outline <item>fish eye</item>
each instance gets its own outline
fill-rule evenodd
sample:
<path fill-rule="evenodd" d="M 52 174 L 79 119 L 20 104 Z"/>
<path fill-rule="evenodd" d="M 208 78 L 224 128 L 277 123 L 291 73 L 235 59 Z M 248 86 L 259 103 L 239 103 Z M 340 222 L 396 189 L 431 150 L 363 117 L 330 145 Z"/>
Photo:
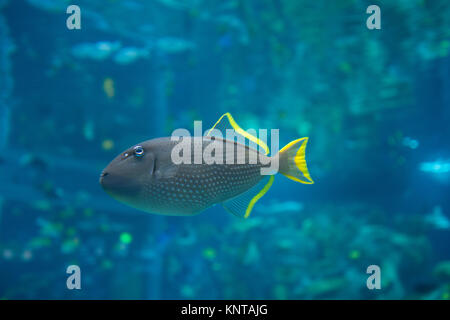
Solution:
<path fill-rule="evenodd" d="M 142 146 L 135 146 L 134 148 L 134 152 L 135 156 L 140 157 L 142 157 L 144 154 L 144 150 Z"/>

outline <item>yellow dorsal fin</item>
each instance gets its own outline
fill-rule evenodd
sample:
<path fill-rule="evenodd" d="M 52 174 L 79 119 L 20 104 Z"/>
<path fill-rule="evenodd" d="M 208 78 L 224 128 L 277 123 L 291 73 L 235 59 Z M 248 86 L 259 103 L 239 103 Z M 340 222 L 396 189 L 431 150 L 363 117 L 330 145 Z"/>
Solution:
<path fill-rule="evenodd" d="M 244 130 L 239 126 L 231 115 L 231 114 L 227 112 L 219 118 L 219 119 L 215 124 L 208 132 L 206 136 L 212 135 L 212 130 L 218 130 L 222 133 L 223 137 L 226 137 L 226 129 L 233 129 L 236 133 L 241 135 L 250 141 L 255 143 L 263 149 L 266 155 L 269 153 L 269 149 L 266 143 L 257 137 L 251 134 Z"/>

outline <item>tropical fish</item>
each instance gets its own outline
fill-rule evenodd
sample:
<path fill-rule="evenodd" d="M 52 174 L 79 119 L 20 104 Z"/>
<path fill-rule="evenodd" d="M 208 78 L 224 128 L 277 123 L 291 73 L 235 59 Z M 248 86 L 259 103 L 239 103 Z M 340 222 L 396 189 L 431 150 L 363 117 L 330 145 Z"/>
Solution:
<path fill-rule="evenodd" d="M 85 59 L 89 59 L 101 61 L 109 57 L 113 52 L 117 51 L 121 46 L 121 42 L 116 42 L 100 41 L 93 43 L 82 43 L 75 45 L 72 49 L 72 53 L 75 57 Z"/>
<path fill-rule="evenodd" d="M 141 58 L 145 58 L 149 56 L 149 52 L 147 49 L 131 47 L 127 47 L 123 48 L 115 54 L 114 59 L 115 62 L 122 65 L 127 65 L 132 63 Z"/>
<path fill-rule="evenodd" d="M 185 216 L 198 214 L 210 206 L 220 203 L 229 211 L 235 215 L 248 218 L 256 202 L 269 190 L 274 180 L 274 175 L 278 172 L 295 181 L 307 184 L 313 183 L 307 168 L 305 157 L 305 151 L 308 138 L 306 137 L 292 141 L 273 156 L 269 156 L 269 148 L 262 140 L 239 127 L 230 114 L 226 112 L 204 137 L 182 136 L 178 140 L 171 137 L 164 137 L 145 141 L 129 148 L 116 157 L 101 173 L 100 183 L 105 191 L 115 199 L 137 209 L 152 213 Z M 216 132 L 231 127 L 238 138 L 243 137 L 259 146 L 255 149 L 247 144 L 221 138 Z M 210 161 L 205 157 L 195 159 L 198 148 L 205 154 L 209 151 L 216 160 L 222 157 L 223 161 Z M 189 161 L 174 161 L 174 155 L 181 154 Z M 189 147 L 180 152 L 182 145 Z M 279 170 L 273 170 L 275 162 Z"/>

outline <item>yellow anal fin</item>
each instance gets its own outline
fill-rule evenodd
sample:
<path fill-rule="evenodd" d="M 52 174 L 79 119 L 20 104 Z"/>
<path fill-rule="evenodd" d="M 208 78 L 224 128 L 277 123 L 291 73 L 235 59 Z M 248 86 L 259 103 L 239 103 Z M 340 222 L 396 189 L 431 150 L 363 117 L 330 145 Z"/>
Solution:
<path fill-rule="evenodd" d="M 225 209 L 231 213 L 239 217 L 248 218 L 251 213 L 254 206 L 259 199 L 269 190 L 272 185 L 274 180 L 274 176 L 265 176 L 260 182 L 245 192 L 237 196 L 222 203 Z"/>
<path fill-rule="evenodd" d="M 229 112 L 222 115 L 212 128 L 207 132 L 206 136 L 210 136 L 214 135 L 214 131 L 220 132 L 223 138 L 226 138 L 226 129 L 232 129 L 238 134 L 242 136 L 252 142 L 256 144 L 263 149 L 266 155 L 269 153 L 269 149 L 266 143 L 257 137 L 249 133 L 241 128 L 236 122 Z"/>

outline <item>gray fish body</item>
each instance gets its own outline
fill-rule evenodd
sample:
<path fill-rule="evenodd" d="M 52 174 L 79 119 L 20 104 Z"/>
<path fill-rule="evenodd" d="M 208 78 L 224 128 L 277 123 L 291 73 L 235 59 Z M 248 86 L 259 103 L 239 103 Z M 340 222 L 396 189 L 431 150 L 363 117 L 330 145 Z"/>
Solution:
<path fill-rule="evenodd" d="M 118 200 L 143 211 L 168 215 L 194 215 L 217 203 L 221 203 L 241 194 L 260 182 L 263 177 L 261 173 L 261 168 L 269 165 L 270 158 L 254 149 L 235 142 L 217 138 L 203 137 L 184 137 L 182 141 L 191 145 L 191 154 L 184 158 L 190 158 L 190 163 L 173 163 L 173 150 L 180 141 L 172 141 L 170 137 L 166 137 L 146 141 L 130 148 L 117 157 L 105 168 L 100 179 L 101 184 L 107 193 Z M 205 158 L 195 159 L 195 151 L 203 153 L 212 142 L 221 144 L 223 163 L 205 163 Z M 135 149 L 139 145 L 143 150 L 143 155 L 136 155 Z M 227 155 L 231 149 L 235 151 L 229 157 L 227 162 Z"/>

